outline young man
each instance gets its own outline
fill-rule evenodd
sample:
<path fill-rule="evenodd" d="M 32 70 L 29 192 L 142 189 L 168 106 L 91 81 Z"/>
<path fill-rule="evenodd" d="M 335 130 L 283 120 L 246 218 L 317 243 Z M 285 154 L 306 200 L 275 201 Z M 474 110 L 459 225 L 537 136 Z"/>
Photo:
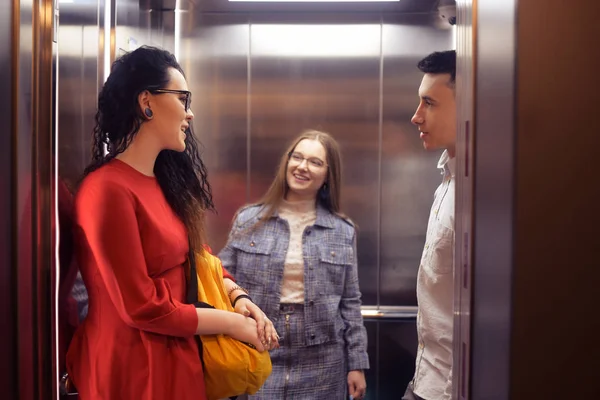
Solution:
<path fill-rule="evenodd" d="M 425 243 L 417 279 L 417 296 L 419 308 L 417 327 L 419 343 L 414 377 L 407 389 L 403 399 L 450 400 L 452 395 L 452 355 L 454 278 L 453 280 L 454 234 L 456 115 L 455 93 L 456 51 L 444 51 L 431 54 L 419 62 L 418 67 L 424 74 L 419 90 L 420 103 L 411 121 L 417 126 L 425 149 L 430 150 L 445 149 L 437 165 L 443 176 L 442 182 L 436 191 L 429 219 Z"/>

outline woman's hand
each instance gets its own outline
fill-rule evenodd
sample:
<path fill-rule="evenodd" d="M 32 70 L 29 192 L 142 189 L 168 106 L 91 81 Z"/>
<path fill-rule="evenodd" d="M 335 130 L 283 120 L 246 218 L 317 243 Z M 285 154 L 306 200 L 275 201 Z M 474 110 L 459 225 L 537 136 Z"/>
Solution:
<path fill-rule="evenodd" d="M 267 318 L 265 313 L 255 304 L 247 298 L 240 298 L 235 305 L 235 312 L 251 318 L 256 321 L 259 338 L 266 349 L 271 350 L 280 346 L 278 341 L 279 337 L 272 322 Z"/>
<path fill-rule="evenodd" d="M 231 337 L 242 342 L 248 343 L 254 346 L 260 353 L 266 350 L 259 337 L 257 327 L 257 323 L 254 319 L 237 314 L 229 313 L 235 319 L 226 333 L 226 334 Z"/>
<path fill-rule="evenodd" d="M 349 393 L 353 398 L 358 400 L 363 398 L 366 392 L 366 383 L 365 379 L 364 372 L 360 370 L 353 370 L 348 373 L 347 380 Z"/>

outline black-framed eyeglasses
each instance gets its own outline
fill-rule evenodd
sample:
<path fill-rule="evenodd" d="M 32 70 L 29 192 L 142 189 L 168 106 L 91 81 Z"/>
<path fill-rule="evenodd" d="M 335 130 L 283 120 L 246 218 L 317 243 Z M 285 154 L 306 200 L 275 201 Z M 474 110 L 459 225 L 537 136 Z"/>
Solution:
<path fill-rule="evenodd" d="M 327 166 L 327 165 L 324 161 L 320 159 L 315 157 L 311 157 L 307 158 L 302 154 L 298 152 L 290 152 L 289 155 L 289 162 L 293 165 L 300 165 L 305 159 L 309 167 L 313 169 L 318 170 Z"/>
<path fill-rule="evenodd" d="M 177 94 L 185 96 L 186 97 L 181 97 L 180 99 L 185 108 L 185 111 L 188 112 L 190 108 L 191 104 L 191 100 L 192 94 L 190 91 L 181 90 L 163 89 L 148 89 L 149 92 L 155 94 Z"/>

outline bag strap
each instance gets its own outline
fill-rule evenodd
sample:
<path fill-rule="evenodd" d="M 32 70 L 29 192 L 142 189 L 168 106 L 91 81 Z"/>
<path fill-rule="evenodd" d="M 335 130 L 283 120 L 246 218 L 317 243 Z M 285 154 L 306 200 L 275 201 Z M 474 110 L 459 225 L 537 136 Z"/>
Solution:
<path fill-rule="evenodd" d="M 188 238 L 189 246 L 188 256 L 189 268 L 189 279 L 186 299 L 188 304 L 195 304 L 198 300 L 198 279 L 196 271 L 196 258 L 192 246 L 191 242 Z"/>
<path fill-rule="evenodd" d="M 189 304 L 193 304 L 197 308 L 215 308 L 208 304 L 198 301 L 198 279 L 196 271 L 196 259 L 195 254 L 192 247 L 191 242 L 188 237 L 189 247 L 188 255 L 189 271 L 189 281 L 187 286 L 186 301 Z M 194 338 L 197 344 L 199 352 L 199 357 L 201 362 L 204 370 L 203 349 L 202 342 L 199 335 L 195 335 Z"/>
<path fill-rule="evenodd" d="M 188 256 L 190 279 L 188 284 L 188 288 L 187 292 L 186 299 L 189 304 L 194 304 L 196 308 L 216 308 L 208 303 L 198 301 L 198 279 L 196 271 L 196 259 L 195 254 L 192 248 L 191 241 L 189 241 L 189 249 Z M 200 359 L 204 369 L 203 353 L 203 349 L 202 342 L 199 336 L 197 334 L 195 337 L 199 350 Z M 228 399 L 233 400 L 237 399 L 238 396 L 233 396 Z"/>
<path fill-rule="evenodd" d="M 196 271 L 196 256 L 191 244 L 191 242 L 188 238 L 189 244 L 189 250 L 188 255 L 189 269 L 190 279 L 189 279 L 186 297 L 187 304 L 194 304 L 196 308 L 216 308 L 211 305 L 207 303 L 198 301 L 198 277 Z"/>

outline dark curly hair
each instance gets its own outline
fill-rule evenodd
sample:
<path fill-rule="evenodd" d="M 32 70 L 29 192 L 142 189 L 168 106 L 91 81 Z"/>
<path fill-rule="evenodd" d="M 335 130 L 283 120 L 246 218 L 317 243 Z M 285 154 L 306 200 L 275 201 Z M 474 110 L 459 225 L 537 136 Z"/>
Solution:
<path fill-rule="evenodd" d="M 451 77 L 449 84 L 454 87 L 456 76 L 456 51 L 452 50 L 447 51 L 443 51 L 431 53 L 420 61 L 417 66 L 420 71 L 424 73 L 440 74 L 449 73 Z"/>
<path fill-rule="evenodd" d="M 119 154 L 126 150 L 139 130 L 145 119 L 139 106 L 138 97 L 142 92 L 150 88 L 164 88 L 169 82 L 168 69 L 173 68 L 185 75 L 182 69 L 172 54 L 167 51 L 153 47 L 143 46 L 118 58 L 112 65 L 111 72 L 98 96 L 98 110 L 95 117 L 96 123 L 93 132 L 92 161 L 85 170 L 83 177 L 115 158 Z M 190 123 L 186 136 L 184 153 L 165 149 L 159 153 L 154 168 L 156 178 L 169 204 L 185 225 L 188 231 L 192 248 L 202 252 L 202 246 L 205 242 L 204 231 L 204 215 L 207 210 L 214 211 L 211 188 L 208 182 L 206 168 L 200 156 L 199 147 Z M 105 155 L 105 145 L 109 153 Z"/>

